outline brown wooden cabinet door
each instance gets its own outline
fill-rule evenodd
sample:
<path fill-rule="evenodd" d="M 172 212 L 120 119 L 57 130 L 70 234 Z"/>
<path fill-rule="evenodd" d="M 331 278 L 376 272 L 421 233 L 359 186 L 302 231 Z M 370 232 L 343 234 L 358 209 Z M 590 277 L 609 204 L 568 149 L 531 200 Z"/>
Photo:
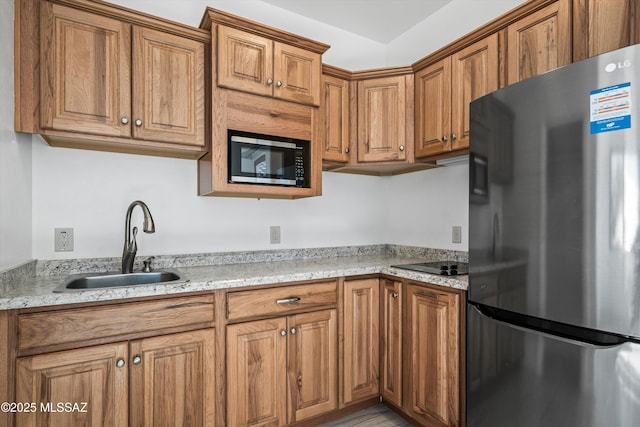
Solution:
<path fill-rule="evenodd" d="M 450 150 L 451 116 L 451 56 L 440 61 L 419 71 L 415 76 L 415 112 L 416 116 L 415 123 L 415 157 L 418 158 L 436 155 Z"/>
<path fill-rule="evenodd" d="M 320 108 L 320 139 L 323 145 L 323 160 L 348 163 L 349 156 L 349 82 L 332 76 L 323 75 L 322 80 L 322 90 Z"/>
<path fill-rule="evenodd" d="M 113 19 L 46 2 L 41 2 L 41 52 L 40 112 L 41 128 L 110 136 L 129 137 L 131 132 L 129 121 L 131 117 L 130 84 L 130 25 Z"/>
<path fill-rule="evenodd" d="M 407 391 L 404 397 L 405 410 L 413 417 L 428 425 L 439 426 L 456 426 L 460 424 L 460 408 L 459 383 L 460 379 L 459 342 L 459 295 L 414 285 L 407 285 L 407 314 L 408 318 L 407 325 L 406 371 L 408 380 Z"/>
<path fill-rule="evenodd" d="M 290 411 L 288 423 L 295 422 L 337 409 L 338 404 L 337 393 L 337 354 L 337 329 L 336 310 L 326 310 L 291 316 L 288 319 L 289 339 L 288 344 L 289 405 Z"/>
<path fill-rule="evenodd" d="M 215 426 L 215 382 L 215 339 L 214 328 L 155 337 L 130 342 L 130 355 L 131 425 L 152 427 L 185 425 L 194 426 Z"/>
<path fill-rule="evenodd" d="M 275 319 L 256 321 L 227 326 L 227 353 L 226 358 L 227 380 L 227 426 L 282 426 L 286 424 L 287 382 L 286 374 L 287 370 L 287 322 L 285 317 Z"/>
<path fill-rule="evenodd" d="M 406 138 L 405 134 L 406 120 L 406 85 L 404 76 L 381 78 L 365 80 L 357 82 L 358 98 L 358 162 L 364 162 L 402 160 L 406 159 Z"/>
<path fill-rule="evenodd" d="M 469 106 L 470 102 L 482 96 L 498 89 L 499 65 L 498 60 L 498 34 L 493 34 L 452 55 L 452 87 L 451 92 L 452 96 L 451 143 L 451 150 L 465 149 L 469 147 L 469 129 L 470 125 L 469 112 Z"/>
<path fill-rule="evenodd" d="M 266 38 L 224 26 L 218 25 L 217 68 L 218 86 L 268 96 L 273 95 L 273 41 Z"/>
<path fill-rule="evenodd" d="M 402 407 L 402 337 L 403 330 L 402 317 L 402 281 L 383 280 L 381 289 L 382 293 L 381 334 L 382 357 L 381 378 L 381 393 L 383 398 L 400 408 Z"/>
<path fill-rule="evenodd" d="M 574 62 L 583 59 L 640 42 L 640 2 L 636 0 L 573 0 L 573 9 L 574 48 L 573 57 Z"/>
<path fill-rule="evenodd" d="M 517 22 L 508 26 L 507 31 L 507 41 L 508 51 L 507 60 L 508 84 L 512 84 L 570 63 L 571 59 L 572 34 L 570 8 L 570 0 L 559 0 L 521 19 Z"/>
<path fill-rule="evenodd" d="M 344 281 L 343 318 L 343 401 L 345 405 L 356 401 L 376 396 L 379 389 L 379 303 L 378 279 L 362 279 Z"/>
<path fill-rule="evenodd" d="M 278 42 L 274 42 L 274 53 L 273 68 L 274 87 L 273 92 L 275 97 L 286 100 L 311 105 L 320 105 L 321 78 L 321 55 L 303 49 Z"/>
<path fill-rule="evenodd" d="M 205 146 L 205 86 L 204 63 L 204 43 L 141 27 L 133 27 L 133 113 L 132 120 L 134 137 L 140 139 L 199 146 Z"/>
<path fill-rule="evenodd" d="M 120 426 L 124 427 L 128 425 L 128 378 L 127 343 L 117 343 L 19 358 L 16 363 L 16 402 L 33 402 L 36 406 L 34 411 L 17 413 L 16 427 L 55 426 Z M 72 411 L 57 407 L 59 402 L 79 405 L 71 407 Z M 119 368 L 118 361 L 123 364 Z"/>

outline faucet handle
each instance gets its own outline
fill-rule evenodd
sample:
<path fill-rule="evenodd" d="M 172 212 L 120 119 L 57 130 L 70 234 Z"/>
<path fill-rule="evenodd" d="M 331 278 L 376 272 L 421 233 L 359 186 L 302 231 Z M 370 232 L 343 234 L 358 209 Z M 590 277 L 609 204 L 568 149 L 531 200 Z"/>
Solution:
<path fill-rule="evenodd" d="M 148 259 L 143 261 L 143 272 L 147 273 L 152 271 L 152 265 L 151 267 L 152 262 L 155 258 L 154 256 L 150 256 Z"/>

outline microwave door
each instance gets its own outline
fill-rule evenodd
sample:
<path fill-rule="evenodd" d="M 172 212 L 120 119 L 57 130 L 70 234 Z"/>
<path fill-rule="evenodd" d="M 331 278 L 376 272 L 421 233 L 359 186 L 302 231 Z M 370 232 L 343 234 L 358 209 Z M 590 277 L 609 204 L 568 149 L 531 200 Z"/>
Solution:
<path fill-rule="evenodd" d="M 295 168 L 287 168 L 286 164 L 295 162 L 294 156 L 296 144 L 276 141 L 270 141 L 241 137 L 233 137 L 231 147 L 232 153 L 230 182 L 296 186 Z"/>

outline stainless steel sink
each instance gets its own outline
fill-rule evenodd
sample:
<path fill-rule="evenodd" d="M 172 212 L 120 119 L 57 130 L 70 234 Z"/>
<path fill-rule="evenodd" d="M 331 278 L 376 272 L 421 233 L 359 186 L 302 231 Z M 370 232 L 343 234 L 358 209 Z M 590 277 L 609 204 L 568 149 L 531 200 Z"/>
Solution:
<path fill-rule="evenodd" d="M 119 272 L 107 272 L 70 275 L 63 283 L 54 290 L 54 292 L 69 292 L 95 289 L 119 287 L 126 287 L 139 285 L 164 283 L 174 281 L 185 280 L 180 273 L 174 270 L 161 270 L 163 271 L 140 272 L 128 273 L 124 274 Z"/>

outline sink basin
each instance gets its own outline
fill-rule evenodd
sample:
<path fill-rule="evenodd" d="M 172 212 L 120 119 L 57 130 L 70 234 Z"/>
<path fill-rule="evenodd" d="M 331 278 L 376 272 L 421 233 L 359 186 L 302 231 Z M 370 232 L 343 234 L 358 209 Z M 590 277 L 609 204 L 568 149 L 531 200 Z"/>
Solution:
<path fill-rule="evenodd" d="M 70 275 L 54 292 L 65 292 L 118 287 L 125 287 L 148 284 L 155 284 L 176 281 L 185 279 L 176 271 L 172 270 L 161 270 L 163 271 L 142 272 L 138 272 L 123 274 L 119 272 L 108 272 Z"/>

